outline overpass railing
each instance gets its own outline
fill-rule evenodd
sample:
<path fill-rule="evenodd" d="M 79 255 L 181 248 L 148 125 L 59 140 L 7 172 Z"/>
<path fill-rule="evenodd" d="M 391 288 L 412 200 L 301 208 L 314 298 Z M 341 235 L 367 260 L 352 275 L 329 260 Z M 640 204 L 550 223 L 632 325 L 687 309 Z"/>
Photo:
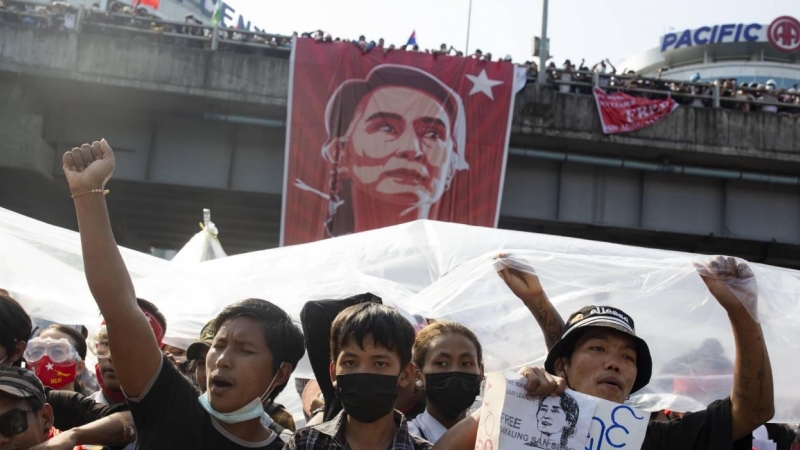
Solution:
<path fill-rule="evenodd" d="M 34 27 L 97 33 L 128 37 L 133 39 L 214 50 L 260 54 L 268 56 L 287 56 L 291 48 L 291 37 L 263 32 L 217 27 L 196 23 L 168 21 L 153 16 L 118 12 L 104 12 L 94 9 L 76 8 L 64 2 L 57 1 L 50 3 L 32 0 L 0 0 L 0 22 L 11 23 Z M 597 86 L 609 91 L 623 91 L 632 95 L 653 98 L 665 98 L 671 96 L 684 106 L 738 109 L 748 111 L 758 109 L 768 112 L 800 114 L 800 93 L 758 89 L 736 85 L 735 79 L 722 82 L 705 83 L 642 77 L 628 74 L 608 74 L 577 70 L 549 69 L 547 75 L 548 81 L 560 91 L 591 95 L 593 86 Z"/>
<path fill-rule="evenodd" d="M 550 84 L 557 87 L 559 91 L 565 93 L 592 94 L 592 88 L 596 86 L 608 91 L 620 91 L 636 96 L 658 99 L 674 97 L 678 103 L 684 106 L 735 109 L 750 111 L 761 110 L 767 112 L 774 112 L 800 115 L 800 92 L 792 92 L 782 89 L 770 90 L 738 86 L 736 80 L 719 80 L 712 82 L 689 82 L 685 81 L 643 77 L 633 74 L 606 74 L 587 71 L 568 71 L 558 69 L 548 71 L 548 80 Z M 763 110 L 765 106 L 776 107 L 776 111 Z M 774 97 L 774 101 L 768 98 L 764 100 L 763 96 Z"/>
<path fill-rule="evenodd" d="M 291 37 L 282 35 L 194 23 L 170 21 L 146 15 L 118 12 L 106 12 L 82 7 L 77 8 L 62 2 L 47 3 L 30 0 L 0 0 L 0 22 L 17 24 L 34 27 L 106 34 L 140 40 L 215 50 L 253 53 L 258 52 L 271 56 L 287 55 L 291 48 Z"/>

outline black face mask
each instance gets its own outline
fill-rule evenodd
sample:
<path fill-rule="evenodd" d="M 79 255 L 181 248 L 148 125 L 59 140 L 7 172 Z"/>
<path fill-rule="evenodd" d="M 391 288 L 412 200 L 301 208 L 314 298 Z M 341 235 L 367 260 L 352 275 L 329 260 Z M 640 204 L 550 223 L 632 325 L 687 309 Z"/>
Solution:
<path fill-rule="evenodd" d="M 391 412 L 398 395 L 397 376 L 372 374 L 368 373 L 356 373 L 358 374 L 338 375 L 336 379 L 336 395 L 341 402 L 346 413 L 357 421 L 364 423 L 372 423 Z"/>
<path fill-rule="evenodd" d="M 427 400 L 448 420 L 453 420 L 473 404 L 480 391 L 481 375 L 458 372 L 448 372 L 446 373 L 437 373 L 425 374 L 425 388 Z"/>

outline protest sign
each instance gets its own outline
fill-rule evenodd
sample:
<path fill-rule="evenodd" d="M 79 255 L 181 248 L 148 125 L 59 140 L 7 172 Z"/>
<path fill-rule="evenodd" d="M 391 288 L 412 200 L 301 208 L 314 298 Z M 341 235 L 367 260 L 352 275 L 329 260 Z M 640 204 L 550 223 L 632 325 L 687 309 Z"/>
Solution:
<path fill-rule="evenodd" d="M 649 414 L 626 405 L 617 404 L 569 390 L 558 396 L 539 398 L 528 398 L 525 391 L 526 379 L 520 375 L 507 371 L 488 374 L 475 450 L 528 450 L 532 448 L 551 450 L 600 450 L 604 448 L 631 449 L 641 448 L 648 422 Z"/>

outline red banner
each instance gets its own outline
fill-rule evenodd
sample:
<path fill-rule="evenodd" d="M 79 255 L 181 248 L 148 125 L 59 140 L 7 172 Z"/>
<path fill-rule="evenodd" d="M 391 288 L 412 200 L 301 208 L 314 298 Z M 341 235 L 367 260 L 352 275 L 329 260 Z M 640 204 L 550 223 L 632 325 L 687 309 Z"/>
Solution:
<path fill-rule="evenodd" d="M 497 223 L 514 96 L 514 65 L 508 62 L 480 61 L 468 58 L 375 48 L 367 52 L 352 43 L 324 42 L 303 38 L 297 39 L 292 53 L 281 239 L 282 245 L 293 245 L 423 219 L 429 219 L 492 227 Z"/>
<path fill-rule="evenodd" d="M 620 92 L 610 94 L 595 86 L 593 90 L 604 133 L 609 134 L 635 131 L 651 125 L 663 119 L 680 106 L 670 97 L 666 99 L 652 100 L 633 96 Z"/>

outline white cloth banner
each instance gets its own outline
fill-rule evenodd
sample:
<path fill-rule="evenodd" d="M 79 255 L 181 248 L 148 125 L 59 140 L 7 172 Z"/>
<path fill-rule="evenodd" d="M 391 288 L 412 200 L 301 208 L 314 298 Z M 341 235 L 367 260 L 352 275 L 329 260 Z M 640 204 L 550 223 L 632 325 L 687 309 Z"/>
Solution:
<path fill-rule="evenodd" d="M 525 364 L 542 366 L 546 355 L 545 341 L 532 316 L 495 273 L 493 257 L 502 250 L 532 265 L 548 295 L 563 317 L 587 304 L 616 306 L 633 316 L 638 334 L 648 342 L 654 361 L 652 382 L 630 401 L 643 409 L 695 410 L 730 393 L 735 346 L 726 313 L 707 290 L 692 265 L 697 255 L 552 236 L 427 221 L 418 222 L 306 244 L 238 255 L 194 265 L 174 265 L 150 256 L 122 249 L 139 297 L 155 302 L 168 317 L 168 336 L 195 339 L 203 325 L 226 305 L 252 296 L 272 301 L 296 317 L 306 300 L 342 298 L 369 291 L 415 315 L 460 321 L 475 331 L 484 347 L 486 371 L 513 369 Z M 65 323 L 90 325 L 98 321 L 98 310 L 88 290 L 82 270 L 78 233 L 61 229 L 0 209 L 0 286 L 10 291 L 32 315 Z M 752 263 L 759 290 L 758 312 L 769 349 L 775 380 L 776 422 L 800 423 L 800 388 L 798 384 L 800 337 L 796 327 L 800 320 L 800 272 Z M 295 374 L 311 378 L 311 371 L 301 363 Z"/>

